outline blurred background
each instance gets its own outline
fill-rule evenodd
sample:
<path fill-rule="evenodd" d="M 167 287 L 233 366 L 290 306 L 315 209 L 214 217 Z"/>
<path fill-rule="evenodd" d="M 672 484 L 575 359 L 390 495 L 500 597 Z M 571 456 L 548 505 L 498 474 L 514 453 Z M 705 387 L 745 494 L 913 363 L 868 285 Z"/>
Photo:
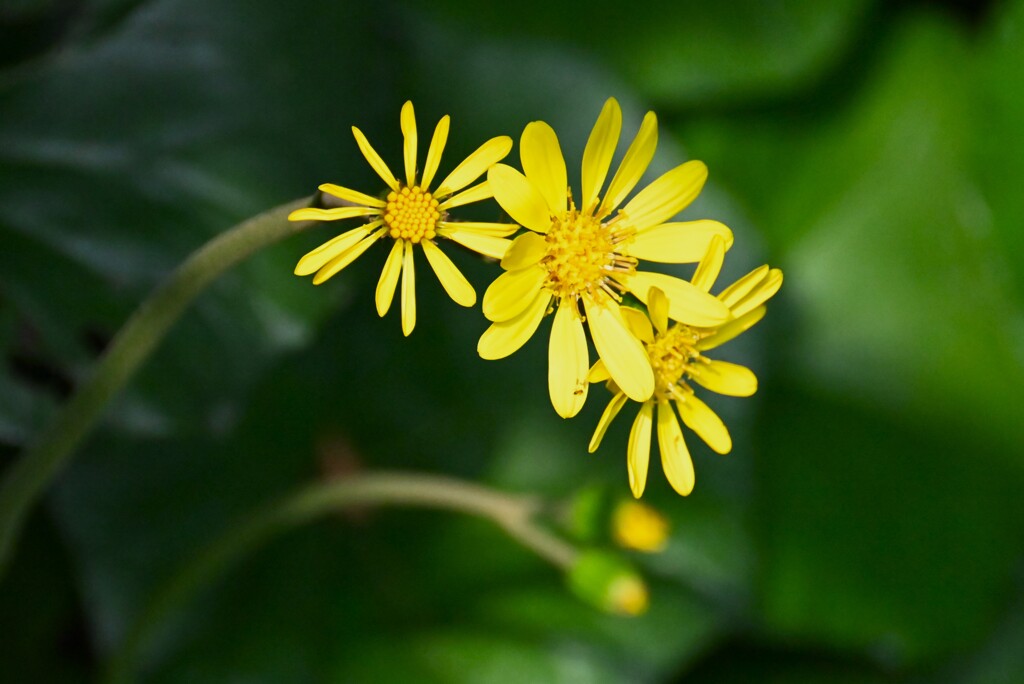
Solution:
<path fill-rule="evenodd" d="M 134 307 L 191 251 L 238 221 L 332 182 L 374 193 L 381 184 L 356 149 L 349 127 L 358 124 L 393 168 L 400 168 L 399 108 L 412 99 L 423 139 L 441 115 L 453 115 L 442 176 L 488 136 L 518 135 L 529 120 L 545 119 L 558 131 L 574 185 L 586 136 L 607 96 L 623 103 L 627 142 L 649 108 L 659 115 L 660 144 L 649 178 L 691 157 L 709 164 L 710 184 L 682 218 L 719 218 L 737 234 L 721 284 L 766 262 L 784 269 L 786 281 L 763 323 L 717 355 L 753 367 L 762 384 L 754 399 L 708 398 L 730 427 L 736 448 L 722 458 L 688 434 L 697 470 L 696 492 L 680 499 L 653 465 L 645 499 L 673 521 L 668 550 L 635 559 L 651 583 L 651 610 L 635 620 L 603 615 L 567 592 L 560 574 L 485 522 L 441 512 L 371 510 L 332 518 L 275 538 L 175 612 L 142 663 L 145 682 L 790 682 L 994 684 L 1024 682 L 1024 133 L 1024 3 L 845 0 L 563 4 L 548 2 L 229 0 L 3 0 L 0 9 L 0 464 L 8 466 L 72 391 Z M 486 320 L 451 303 L 420 261 L 417 331 L 404 340 L 397 310 L 379 320 L 371 295 L 387 250 L 383 244 L 319 289 L 290 273 L 297 258 L 339 231 L 326 223 L 267 249 L 216 283 L 180 321 L 34 512 L 0 591 L 0 679 L 6 682 L 89 682 L 120 647 L 146 603 L 196 551 L 260 505 L 315 479 L 386 467 L 441 473 L 565 502 L 589 487 L 627 498 L 625 451 L 629 420 L 620 418 L 595 455 L 585 447 L 607 397 L 598 386 L 580 417 L 563 422 L 550 407 L 545 388 L 546 333 L 506 361 L 483 362 L 474 351 Z M 481 294 L 497 268 L 448 248 Z M 499 208 L 487 202 L 481 217 L 499 221 Z"/>

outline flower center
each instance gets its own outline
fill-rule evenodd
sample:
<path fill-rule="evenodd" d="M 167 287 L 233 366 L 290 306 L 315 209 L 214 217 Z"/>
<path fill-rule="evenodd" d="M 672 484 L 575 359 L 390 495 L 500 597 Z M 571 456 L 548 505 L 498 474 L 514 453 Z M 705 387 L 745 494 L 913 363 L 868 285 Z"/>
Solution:
<path fill-rule="evenodd" d="M 392 238 L 409 240 L 414 243 L 418 243 L 422 240 L 435 238 L 437 223 L 441 216 L 438 200 L 418 186 L 410 187 L 406 186 L 397 191 L 388 193 L 384 221 Z"/>
<path fill-rule="evenodd" d="M 657 334 L 653 341 L 645 345 L 655 377 L 655 398 L 662 400 L 680 399 L 685 391 L 691 391 L 686 380 L 686 375 L 693 366 L 705 362 L 695 346 L 703 336 L 699 331 L 682 324 L 675 324 L 665 332 Z"/>
<path fill-rule="evenodd" d="M 624 288 L 612 276 L 634 272 L 637 264 L 636 259 L 616 253 L 617 245 L 632 235 L 632 229 L 618 231 L 616 224 L 619 218 L 603 223 L 592 215 L 579 213 L 570 199 L 571 208 L 560 217 L 554 219 L 545 237 L 548 245 L 546 254 L 541 263 L 549 270 L 545 286 L 558 297 L 576 299 L 583 294 L 600 303 L 610 297 L 618 301 Z"/>

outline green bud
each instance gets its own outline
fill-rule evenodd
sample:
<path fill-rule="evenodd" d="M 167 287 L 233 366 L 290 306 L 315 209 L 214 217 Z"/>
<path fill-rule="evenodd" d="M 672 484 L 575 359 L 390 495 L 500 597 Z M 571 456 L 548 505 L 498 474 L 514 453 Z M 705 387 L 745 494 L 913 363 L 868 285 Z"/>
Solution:
<path fill-rule="evenodd" d="M 642 578 L 626 560 L 615 554 L 600 550 L 588 550 L 580 553 L 576 561 L 567 574 L 567 581 L 571 590 L 584 601 L 608 613 L 627 616 L 635 616 L 644 613 L 648 606 L 649 598 L 647 586 Z"/>

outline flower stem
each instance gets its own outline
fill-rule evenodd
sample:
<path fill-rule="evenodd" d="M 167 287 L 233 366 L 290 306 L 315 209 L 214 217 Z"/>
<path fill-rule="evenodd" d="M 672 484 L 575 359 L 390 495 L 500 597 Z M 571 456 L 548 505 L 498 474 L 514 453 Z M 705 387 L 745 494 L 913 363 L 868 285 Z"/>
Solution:
<path fill-rule="evenodd" d="M 311 222 L 289 223 L 286 216 L 295 209 L 310 205 L 310 198 L 303 198 L 275 208 L 247 220 L 214 238 L 191 255 L 150 298 L 143 302 L 117 334 L 90 376 L 63 407 L 52 424 L 9 469 L 0 488 L 0 579 L 4 574 L 26 515 L 50 482 L 67 463 L 79 443 L 92 429 L 113 397 L 121 390 L 192 301 L 220 274 L 262 248 L 315 224 Z"/>
<path fill-rule="evenodd" d="M 512 495 L 452 478 L 404 473 L 376 473 L 357 476 L 311 486 L 251 516 L 237 527 L 230 529 L 187 564 L 155 595 L 129 630 L 122 646 L 112 659 L 104 679 L 111 684 L 133 680 L 139 656 L 152 640 L 155 631 L 175 609 L 181 609 L 201 589 L 215 579 L 236 561 L 274 535 L 299 526 L 328 513 L 356 506 L 381 505 L 435 508 L 449 510 L 490 519 L 517 541 L 561 569 L 570 570 L 578 555 L 577 549 L 540 526 L 533 518 L 542 510 L 541 502 L 532 496 Z"/>

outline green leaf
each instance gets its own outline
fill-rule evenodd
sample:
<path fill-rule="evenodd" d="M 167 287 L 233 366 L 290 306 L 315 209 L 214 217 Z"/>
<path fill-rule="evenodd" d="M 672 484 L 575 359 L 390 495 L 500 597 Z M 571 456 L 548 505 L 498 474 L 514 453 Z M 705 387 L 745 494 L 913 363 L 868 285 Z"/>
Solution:
<path fill-rule="evenodd" d="M 956 427 L 935 425 L 926 430 L 916 429 L 896 415 L 857 406 L 847 400 L 786 386 L 775 388 L 763 418 L 761 456 L 758 461 L 759 498 L 755 509 L 763 567 L 759 596 L 768 625 L 785 636 L 847 649 L 869 649 L 885 660 L 899 665 L 926 662 L 975 644 L 992 627 L 1020 558 L 1019 540 L 1024 531 L 1024 507 L 1018 494 L 1023 483 L 1018 472 L 999 458 L 999 446 L 965 436 Z"/>
<path fill-rule="evenodd" d="M 590 5 L 584 12 L 574 5 L 537 0 L 511 5 L 492 3 L 481 5 L 452 0 L 428 3 L 431 14 L 451 17 L 451 29 L 464 38 L 483 30 L 495 37 L 507 38 L 509 26 L 517 27 L 513 40 L 550 62 L 555 50 L 583 54 L 592 62 L 617 74 L 630 88 L 662 106 L 692 106 L 776 98 L 782 93 L 796 90 L 819 78 L 847 50 L 863 30 L 862 23 L 872 4 L 869 0 L 835 0 L 826 3 L 801 0 L 769 4 L 753 0 L 725 3 L 665 3 L 654 7 L 607 2 Z M 577 78 L 580 87 L 586 88 L 586 79 Z"/>
<path fill-rule="evenodd" d="M 1005 276 L 1012 253 L 993 230 L 993 214 L 985 199 L 990 193 L 972 165 L 974 145 L 988 134 L 989 121 L 968 106 L 976 72 L 963 36 L 946 21 L 929 15 L 913 15 L 887 42 L 872 76 L 853 97 L 820 102 L 816 109 L 756 120 L 740 117 L 724 125 L 711 123 L 692 127 L 687 138 L 710 155 L 709 166 L 744 189 L 772 242 L 773 260 L 787 274 L 782 299 L 799 308 L 793 334 L 781 348 L 815 384 L 903 414 L 921 426 L 941 419 L 1005 445 L 1004 457 L 1023 467 L 1024 430 L 1014 400 L 1024 379 L 1024 367 L 1019 354 L 1021 303 Z M 1001 226 L 1013 221 L 1014 213 L 1003 212 L 997 220 Z M 1012 176 L 1012 167 L 991 175 Z M 743 139 L 745 147 L 728 143 Z"/>
<path fill-rule="evenodd" d="M 758 422 L 755 527 L 763 564 L 759 597 L 770 633 L 835 649 L 871 652 L 879 661 L 897 664 L 934 663 L 951 650 L 971 647 L 991 629 L 1019 556 L 1022 513 L 1017 494 L 1024 478 L 1024 430 L 1017 405 L 1024 374 L 1019 351 L 1021 307 L 1013 287 L 1020 258 L 1012 248 L 1019 223 L 1008 192 L 1020 161 L 1010 127 L 1020 128 L 1011 72 L 1018 72 L 1017 42 L 1003 40 L 1018 3 L 983 34 L 994 41 L 980 52 L 948 18 L 923 12 L 910 13 L 884 33 L 870 68 L 854 81 L 837 81 L 779 109 L 689 122 L 676 129 L 716 177 L 739 192 L 769 239 L 773 262 L 784 270 L 787 280 L 765 323 L 771 364 L 758 397 L 766 413 Z M 994 119 L 973 98 L 980 91 L 995 107 Z M 979 151 L 989 155 L 993 166 L 979 173 Z M 1003 136 L 991 129 L 1001 121 Z"/>

